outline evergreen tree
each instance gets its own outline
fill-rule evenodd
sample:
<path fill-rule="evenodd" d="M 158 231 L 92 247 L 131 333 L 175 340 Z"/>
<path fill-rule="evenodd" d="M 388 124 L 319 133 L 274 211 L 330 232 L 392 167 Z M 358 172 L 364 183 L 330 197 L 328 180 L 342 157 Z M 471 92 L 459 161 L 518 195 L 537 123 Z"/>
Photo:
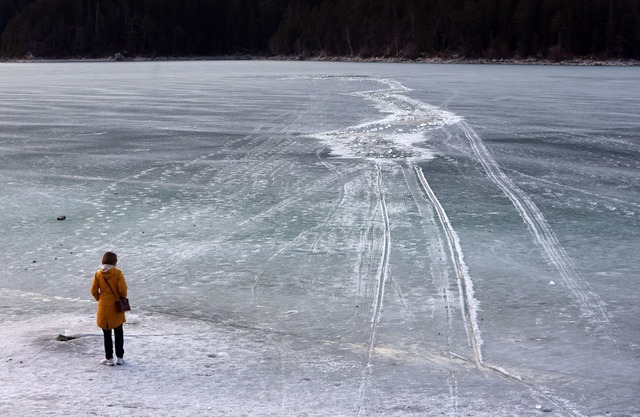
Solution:
<path fill-rule="evenodd" d="M 416 58 L 421 56 L 454 55 L 475 58 L 539 57 L 557 59 L 574 57 L 621 58 L 640 58 L 640 0 L 180 0 L 1 0 L 0 5 L 0 56 L 12 58 L 32 54 L 38 57 L 94 57 L 126 52 L 132 56 L 187 56 L 232 54 L 236 53 L 293 55 L 307 53 L 344 56 L 348 55 Z"/>

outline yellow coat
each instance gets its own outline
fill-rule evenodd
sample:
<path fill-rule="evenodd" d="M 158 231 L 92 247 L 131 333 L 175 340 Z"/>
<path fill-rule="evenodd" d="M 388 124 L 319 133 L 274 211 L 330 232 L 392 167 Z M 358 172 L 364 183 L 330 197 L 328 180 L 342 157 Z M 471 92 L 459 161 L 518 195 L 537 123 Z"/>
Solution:
<path fill-rule="evenodd" d="M 127 285 L 123 274 L 120 270 L 113 266 L 104 265 L 95 273 L 91 287 L 91 293 L 98 302 L 96 323 L 99 328 L 106 329 L 112 329 L 117 327 L 126 322 L 125 316 L 125 312 L 118 312 L 115 307 L 116 297 L 111 291 L 105 280 L 107 281 L 113 291 L 119 294 L 121 298 L 127 298 Z"/>

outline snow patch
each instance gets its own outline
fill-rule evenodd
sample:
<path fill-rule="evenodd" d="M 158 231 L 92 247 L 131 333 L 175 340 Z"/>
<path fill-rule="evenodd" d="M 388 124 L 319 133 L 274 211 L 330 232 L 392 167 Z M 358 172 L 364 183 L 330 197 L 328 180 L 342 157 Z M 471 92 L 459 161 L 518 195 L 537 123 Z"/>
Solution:
<path fill-rule="evenodd" d="M 349 81 L 373 81 L 383 84 L 386 88 L 367 91 L 359 91 L 351 94 L 371 102 L 384 116 L 378 119 L 336 130 L 318 133 L 312 136 L 325 142 L 331 147 L 333 155 L 348 158 L 396 159 L 432 159 L 435 154 L 425 146 L 425 132 L 451 125 L 461 121 L 461 117 L 439 108 L 408 97 L 406 93 L 411 90 L 395 80 L 380 78 L 358 77 L 344 77 Z"/>

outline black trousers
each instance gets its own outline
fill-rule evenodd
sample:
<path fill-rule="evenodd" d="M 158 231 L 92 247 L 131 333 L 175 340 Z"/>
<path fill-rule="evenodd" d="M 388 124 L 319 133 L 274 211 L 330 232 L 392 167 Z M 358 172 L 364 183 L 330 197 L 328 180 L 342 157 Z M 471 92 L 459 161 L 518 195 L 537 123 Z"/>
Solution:
<path fill-rule="evenodd" d="M 115 346 L 116 356 L 119 358 L 123 358 L 124 354 L 124 345 L 123 326 L 121 325 L 118 327 L 113 329 L 115 336 Z M 112 333 L 110 329 L 109 330 L 103 329 L 104 338 L 105 356 L 108 360 L 113 358 L 113 346 Z"/>

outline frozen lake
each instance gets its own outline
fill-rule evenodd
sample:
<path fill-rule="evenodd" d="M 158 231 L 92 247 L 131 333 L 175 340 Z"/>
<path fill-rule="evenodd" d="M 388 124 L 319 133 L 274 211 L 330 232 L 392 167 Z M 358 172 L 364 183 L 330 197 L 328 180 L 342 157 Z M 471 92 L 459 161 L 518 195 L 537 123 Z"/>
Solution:
<path fill-rule="evenodd" d="M 308 62 L 143 62 L 0 64 L 0 281 L 1 415 L 87 415 L 184 416 L 205 415 L 638 416 L 640 411 L 640 70 L 631 68 L 318 63 Z M 133 309 L 125 326 L 126 365 L 115 369 L 99 366 L 103 352 L 89 285 L 104 250 L 115 250 L 130 288 Z M 65 343 L 55 340 L 59 333 L 75 338 Z"/>

